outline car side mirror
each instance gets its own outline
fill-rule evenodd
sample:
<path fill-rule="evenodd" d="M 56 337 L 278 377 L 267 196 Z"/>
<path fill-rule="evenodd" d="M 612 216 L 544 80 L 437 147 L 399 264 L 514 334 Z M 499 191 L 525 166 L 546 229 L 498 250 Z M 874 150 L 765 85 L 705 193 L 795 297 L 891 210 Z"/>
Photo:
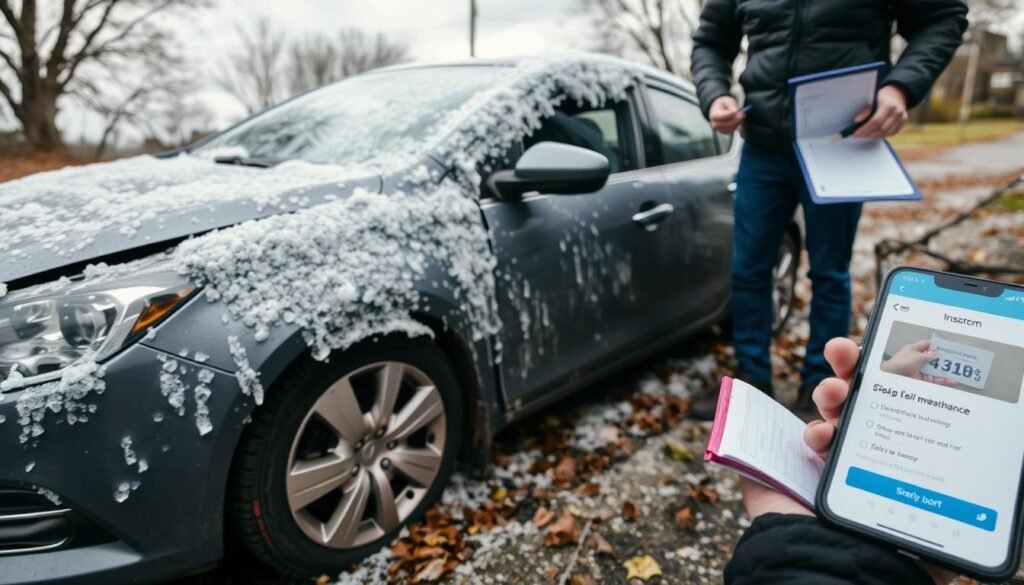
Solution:
<path fill-rule="evenodd" d="M 577 194 L 597 191 L 605 185 L 610 173 L 609 161 L 606 157 L 596 152 L 575 146 L 552 142 L 540 142 L 527 149 L 520 158 L 514 169 L 494 172 L 487 180 L 487 186 L 502 200 L 516 200 L 525 193 L 535 191 L 557 194 Z"/>

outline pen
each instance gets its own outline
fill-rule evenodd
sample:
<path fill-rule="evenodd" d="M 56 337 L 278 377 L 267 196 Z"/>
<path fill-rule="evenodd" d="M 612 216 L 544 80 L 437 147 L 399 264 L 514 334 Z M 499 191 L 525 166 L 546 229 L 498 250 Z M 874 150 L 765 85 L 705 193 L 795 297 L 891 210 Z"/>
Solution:
<path fill-rule="evenodd" d="M 745 114 L 752 110 L 753 106 L 752 104 L 748 104 L 744 106 L 739 110 L 740 113 Z"/>
<path fill-rule="evenodd" d="M 847 138 L 856 132 L 870 117 L 870 116 L 863 121 L 854 123 L 848 126 L 842 130 L 837 134 L 833 135 L 832 140 L 833 142 L 841 140 Z"/>

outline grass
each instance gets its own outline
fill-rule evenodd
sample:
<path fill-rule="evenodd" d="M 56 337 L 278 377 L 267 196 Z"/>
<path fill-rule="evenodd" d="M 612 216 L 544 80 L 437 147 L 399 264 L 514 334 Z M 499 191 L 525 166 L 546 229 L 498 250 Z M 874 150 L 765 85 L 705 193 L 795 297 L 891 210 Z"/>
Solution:
<path fill-rule="evenodd" d="M 993 202 L 993 207 L 1006 211 L 1024 211 L 1024 192 L 1019 191 L 1008 193 Z"/>
<path fill-rule="evenodd" d="M 920 149 L 937 149 L 952 146 L 966 142 L 980 141 L 998 138 L 1010 134 L 1024 131 L 1024 121 L 1005 119 L 972 121 L 963 125 L 956 123 L 931 123 L 918 126 L 909 125 L 899 134 L 890 138 L 889 142 L 898 150 L 905 151 Z"/>

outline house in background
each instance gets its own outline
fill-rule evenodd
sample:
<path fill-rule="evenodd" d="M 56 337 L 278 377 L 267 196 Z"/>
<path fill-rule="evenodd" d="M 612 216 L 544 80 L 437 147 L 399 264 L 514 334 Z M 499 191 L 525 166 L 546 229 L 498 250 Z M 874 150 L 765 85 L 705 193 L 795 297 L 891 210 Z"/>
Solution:
<path fill-rule="evenodd" d="M 1024 56 L 1010 51 L 1006 35 L 983 30 L 977 43 L 964 43 L 957 51 L 949 65 L 936 81 L 927 103 L 918 108 L 919 121 L 958 121 L 964 86 L 972 60 L 972 52 L 976 52 L 976 66 L 971 99 L 971 118 L 1014 117 L 1024 117 Z"/>

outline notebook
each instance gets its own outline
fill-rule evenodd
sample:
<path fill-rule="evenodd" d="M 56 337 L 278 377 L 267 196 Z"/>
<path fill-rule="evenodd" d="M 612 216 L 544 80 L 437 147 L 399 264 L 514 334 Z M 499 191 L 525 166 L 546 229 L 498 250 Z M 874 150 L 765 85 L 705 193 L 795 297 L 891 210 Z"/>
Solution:
<path fill-rule="evenodd" d="M 723 377 L 714 422 L 704 457 L 705 461 L 725 466 L 749 478 L 790 496 L 813 511 L 815 495 L 824 463 L 803 441 L 803 431 L 806 425 L 783 406 L 754 387 L 740 380 Z"/>
<path fill-rule="evenodd" d="M 800 166 L 812 200 L 817 203 L 892 200 L 918 200 L 922 195 L 887 140 L 850 137 L 839 140 L 835 137 L 854 122 L 854 118 L 866 107 L 873 108 L 880 79 L 886 63 L 878 62 L 869 64 L 798 77 L 789 80 L 794 146 Z"/>

